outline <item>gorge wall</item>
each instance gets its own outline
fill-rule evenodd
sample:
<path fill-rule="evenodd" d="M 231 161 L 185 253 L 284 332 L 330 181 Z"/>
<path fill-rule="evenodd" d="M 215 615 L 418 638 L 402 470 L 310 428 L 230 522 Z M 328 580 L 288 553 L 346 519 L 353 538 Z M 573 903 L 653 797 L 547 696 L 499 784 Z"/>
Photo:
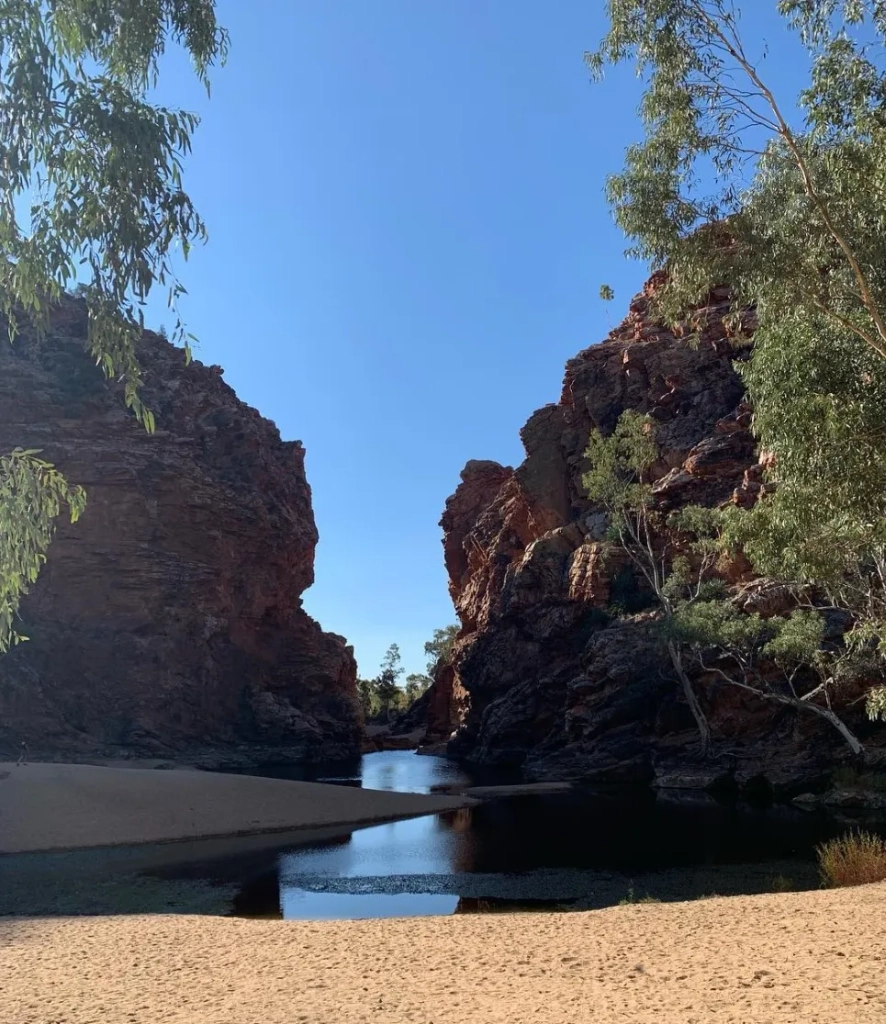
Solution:
<path fill-rule="evenodd" d="M 536 411 L 521 432 L 527 458 L 516 470 L 489 461 L 469 461 L 443 515 L 444 549 L 451 593 L 462 627 L 452 663 L 440 676 L 429 699 L 429 741 L 447 741 L 450 752 L 479 765 L 519 767 L 529 778 L 574 777 L 611 781 L 709 785 L 726 778 L 755 785 L 761 775 L 778 788 L 810 779 L 840 740 L 827 725 L 708 680 L 697 688 L 712 728 L 715 755 L 703 764 L 696 762 L 696 729 L 659 644 L 630 565 L 604 544 L 606 517 L 585 497 L 581 480 L 588 467 L 584 453 L 593 428 L 609 432 L 628 408 L 654 417 L 663 456 L 654 471 L 656 501 L 666 510 L 689 504 L 754 503 L 763 483 L 736 363 L 750 351 L 732 344 L 724 317 L 729 309 L 729 290 L 716 288 L 696 314 L 701 325 L 699 342 L 689 341 L 689 329 L 669 330 L 651 319 L 648 300 L 662 280 L 656 275 L 632 302 L 628 317 L 603 343 L 590 347 L 568 362 L 560 401 Z M 872 730 L 858 707 L 847 712 L 862 736 Z M 735 580 L 748 567 L 734 565 Z M 755 328 L 749 315 L 742 329 Z"/>
<path fill-rule="evenodd" d="M 354 655 L 342 637 L 325 632 L 302 608 L 301 594 L 312 584 L 317 537 L 301 442 L 283 442 L 275 425 L 239 400 L 222 379 L 221 367 L 185 362 L 183 353 L 155 334 L 144 335 L 144 399 L 156 416 L 157 432 L 149 436 L 125 409 L 117 386 L 107 383 L 85 350 L 86 316 L 84 304 L 70 299 L 54 313 L 50 332 L 41 339 L 24 334 L 14 345 L 0 344 L 0 453 L 16 447 L 37 448 L 89 494 L 86 512 L 76 525 L 62 524 L 43 572 L 22 606 L 21 631 L 31 638 L 0 660 L 0 755 L 14 753 L 23 739 L 34 756 L 137 754 L 290 759 L 350 756 L 360 750 Z"/>

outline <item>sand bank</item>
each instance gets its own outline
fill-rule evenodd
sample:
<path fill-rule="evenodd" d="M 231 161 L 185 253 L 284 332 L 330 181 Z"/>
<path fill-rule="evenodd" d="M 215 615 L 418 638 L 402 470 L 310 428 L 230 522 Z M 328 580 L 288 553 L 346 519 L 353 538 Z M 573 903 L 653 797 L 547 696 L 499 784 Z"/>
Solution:
<path fill-rule="evenodd" d="M 269 922 L 206 917 L 137 917 L 0 920 L 0 1023 L 5 1024 L 132 1024 L 404 1024 L 585 1024 L 881 1024 L 886 1018 L 886 885 L 851 889 L 620 907 L 587 913 L 495 915 L 357 922 Z"/>
<path fill-rule="evenodd" d="M 321 827 L 340 824 L 362 824 L 431 813 L 472 803 L 465 798 L 395 793 L 340 786 L 187 770 L 166 771 L 57 764 L 31 764 L 24 766 L 0 763 L 0 853 L 132 844 Z"/>

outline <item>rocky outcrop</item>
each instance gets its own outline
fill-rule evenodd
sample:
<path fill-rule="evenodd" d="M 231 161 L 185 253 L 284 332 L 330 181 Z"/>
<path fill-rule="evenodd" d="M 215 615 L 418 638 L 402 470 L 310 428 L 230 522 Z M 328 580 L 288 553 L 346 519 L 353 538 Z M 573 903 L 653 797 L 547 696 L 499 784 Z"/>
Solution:
<path fill-rule="evenodd" d="M 283 442 L 275 425 L 235 397 L 218 366 L 186 365 L 182 352 L 150 332 L 143 340 L 144 399 L 156 416 L 157 431 L 149 436 L 126 411 L 116 385 L 107 383 L 84 349 L 85 306 L 71 299 L 55 312 L 47 337 L 21 336 L 13 346 L 0 344 L 0 452 L 19 446 L 37 448 L 89 494 L 87 510 L 77 525 L 62 524 L 44 571 L 22 606 L 22 631 L 31 638 L 0 660 L 0 754 L 13 752 L 24 739 L 34 755 L 150 754 L 294 759 L 345 756 L 358 752 L 360 735 L 353 652 L 342 637 L 327 633 L 302 609 L 301 594 L 311 585 L 317 535 L 300 441 Z"/>
<path fill-rule="evenodd" d="M 469 462 L 443 515 L 444 549 L 452 597 L 462 625 L 450 679 L 438 681 L 429 739 L 448 738 L 450 752 L 481 765 L 519 766 L 532 778 L 575 777 L 639 783 L 693 775 L 707 785 L 725 776 L 740 783 L 764 773 L 777 785 L 814 775 L 816 754 L 832 749 L 834 741 L 826 728 L 733 691 L 700 686 L 721 762 L 693 769 L 694 724 L 655 638 L 648 597 L 627 560 L 605 542 L 606 518 L 585 496 L 581 477 L 588 467 L 584 454 L 592 429 L 610 431 L 627 408 L 648 414 L 656 421 L 662 456 L 653 473 L 656 501 L 663 510 L 692 503 L 752 505 L 765 485 L 750 429 L 751 416 L 735 366 L 750 350 L 730 340 L 728 289 L 715 289 L 692 317 L 698 337 L 690 340 L 689 324 L 670 330 L 650 318 L 650 299 L 662 279 L 656 275 L 631 305 L 629 316 L 604 342 L 587 349 L 568 362 L 561 399 L 535 412 L 521 432 L 527 458 L 516 470 L 493 462 Z M 736 562 L 729 578 L 740 581 L 749 567 Z M 754 330 L 752 315 L 740 325 L 743 336 Z"/>

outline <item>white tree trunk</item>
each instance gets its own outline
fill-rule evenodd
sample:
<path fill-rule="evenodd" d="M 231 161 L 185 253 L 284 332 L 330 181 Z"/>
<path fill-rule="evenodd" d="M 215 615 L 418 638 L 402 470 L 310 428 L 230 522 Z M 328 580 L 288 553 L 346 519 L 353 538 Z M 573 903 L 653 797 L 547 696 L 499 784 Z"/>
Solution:
<path fill-rule="evenodd" d="M 719 670 L 715 670 L 719 676 L 731 685 L 751 692 L 765 700 L 807 711 L 823 718 L 827 721 L 838 731 L 852 751 L 856 756 L 864 754 L 864 748 L 862 744 L 838 715 L 830 709 L 796 697 L 766 691 L 746 683 L 740 682 L 729 677 L 726 673 Z"/>
<path fill-rule="evenodd" d="M 830 709 L 804 701 L 796 700 L 787 701 L 794 706 L 806 709 L 826 719 L 841 735 L 847 743 L 852 751 L 857 756 L 863 754 L 864 748 L 862 744 L 838 715 Z"/>
<path fill-rule="evenodd" d="M 668 651 L 675 671 L 680 681 L 685 696 L 696 723 L 700 736 L 702 756 L 706 755 L 710 744 L 710 729 L 705 715 L 698 700 L 691 682 L 685 670 L 680 650 L 673 641 L 668 641 Z"/>

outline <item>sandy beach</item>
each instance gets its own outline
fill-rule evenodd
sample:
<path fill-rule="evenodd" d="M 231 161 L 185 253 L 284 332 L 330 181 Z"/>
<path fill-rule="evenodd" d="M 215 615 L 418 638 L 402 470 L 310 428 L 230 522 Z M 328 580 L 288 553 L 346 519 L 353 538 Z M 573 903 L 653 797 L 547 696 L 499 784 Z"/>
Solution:
<path fill-rule="evenodd" d="M 5 1024 L 379 1024 L 580 1024 L 881 1024 L 886 1018 L 886 884 L 851 889 L 620 907 L 580 914 L 517 914 L 354 922 L 275 922 L 172 916 L 54 919 L 8 919 L 0 921 L 0 1023 Z"/>
<path fill-rule="evenodd" d="M 237 919 L 205 913 L 64 917 L 60 908 L 43 917 L 0 917 L 0 1024 L 509 1024 L 529 1021 L 547 1024 L 881 1024 L 886 1017 L 886 888 L 885 884 L 849 889 L 621 906 L 584 913 L 508 913 L 391 920 L 300 922 Z M 456 806 L 463 800 L 197 772 L 59 765 L 0 766 L 0 847 L 5 851 L 71 848 L 381 820 Z M 261 842 L 258 834 L 238 842 Z"/>
<path fill-rule="evenodd" d="M 33 851 L 145 843 L 385 821 L 464 806 L 473 802 L 468 798 L 385 792 L 349 787 L 188 770 L 161 770 L 36 763 L 23 766 L 0 762 L 0 854 Z"/>

